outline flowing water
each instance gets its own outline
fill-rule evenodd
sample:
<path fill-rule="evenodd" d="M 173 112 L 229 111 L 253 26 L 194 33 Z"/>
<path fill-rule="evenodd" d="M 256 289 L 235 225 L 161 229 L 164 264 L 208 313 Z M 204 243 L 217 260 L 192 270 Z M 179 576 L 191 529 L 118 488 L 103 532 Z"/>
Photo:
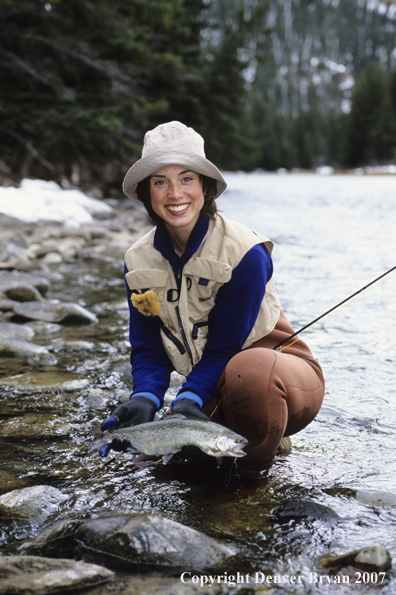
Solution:
<path fill-rule="evenodd" d="M 37 368 L 20 358 L 0 359 L 2 402 L 0 426 L 0 492 L 32 485 L 53 485 L 70 497 L 51 520 L 93 518 L 111 514 L 149 511 L 183 523 L 237 546 L 241 555 L 230 571 L 301 577 L 299 584 L 273 585 L 274 592 L 301 593 L 379 593 L 386 595 L 396 592 L 396 577 L 393 569 L 384 580 L 369 573 L 356 584 L 357 575 L 349 569 L 350 581 L 342 585 L 317 584 L 320 559 L 327 554 L 338 555 L 382 543 L 396 561 L 396 461 L 394 441 L 396 426 L 395 388 L 396 380 L 396 276 L 390 276 L 304 337 L 325 371 L 326 393 L 322 410 L 310 426 L 292 438 L 292 453 L 278 457 L 267 481 L 225 485 L 214 468 L 210 474 L 175 466 L 137 469 L 125 455 L 111 454 L 104 462 L 97 456 L 87 456 L 91 438 L 88 423 L 92 418 L 104 419 L 117 402 L 128 399 L 130 388 L 127 309 L 122 274 L 122 260 L 120 256 L 97 262 L 65 263 L 56 268 L 50 298 L 82 302 L 99 317 L 98 325 L 62 328 L 52 335 L 36 335 L 35 343 L 65 345 L 56 349 L 57 365 Z M 276 285 L 286 316 L 297 330 L 396 264 L 396 178 L 391 176 L 338 176 L 246 174 L 228 174 L 229 190 L 217 201 L 223 213 L 270 237 L 275 242 L 274 259 Z M 279 523 L 276 510 L 289 500 L 302 500 L 324 505 L 339 515 L 335 522 L 319 516 Z M 34 524 L 13 520 L 2 523 L 1 544 L 4 552 L 12 551 L 39 530 Z M 179 380 L 176 374 L 169 398 L 175 394 Z"/>

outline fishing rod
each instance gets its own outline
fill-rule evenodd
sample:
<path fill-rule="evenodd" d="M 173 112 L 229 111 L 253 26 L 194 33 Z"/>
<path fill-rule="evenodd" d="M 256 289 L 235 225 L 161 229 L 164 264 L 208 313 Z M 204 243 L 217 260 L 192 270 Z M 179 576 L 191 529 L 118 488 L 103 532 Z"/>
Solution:
<path fill-rule="evenodd" d="M 322 318 L 332 312 L 336 309 L 344 304 L 374 284 L 393 271 L 396 270 L 396 265 L 354 293 L 312 321 L 306 325 L 301 328 L 293 334 L 283 340 L 274 347 L 273 346 L 273 350 L 279 350 L 281 346 L 321 319 Z"/>

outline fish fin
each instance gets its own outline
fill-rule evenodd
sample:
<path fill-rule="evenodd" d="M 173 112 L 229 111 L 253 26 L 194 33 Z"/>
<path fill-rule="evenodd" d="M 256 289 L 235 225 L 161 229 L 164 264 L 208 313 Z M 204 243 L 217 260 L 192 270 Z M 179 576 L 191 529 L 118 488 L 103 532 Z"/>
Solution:
<path fill-rule="evenodd" d="M 190 418 L 185 415 L 180 413 L 173 413 L 169 414 L 165 413 L 158 421 L 164 422 L 176 419 L 188 419 Z"/>
<path fill-rule="evenodd" d="M 221 464 L 223 460 L 223 457 L 218 457 L 217 460 L 217 468 L 220 468 Z"/>
<path fill-rule="evenodd" d="M 95 439 L 97 440 L 103 438 L 103 432 L 101 426 L 101 422 L 97 420 L 92 420 L 90 424 L 91 429 Z"/>
<path fill-rule="evenodd" d="M 141 454 L 141 450 L 140 450 L 132 445 L 131 443 L 125 450 L 125 452 L 135 455 Z"/>
<path fill-rule="evenodd" d="M 89 448 L 89 452 L 92 452 L 99 449 L 103 446 L 109 443 L 102 437 L 102 438 L 97 439 L 91 444 Z"/>
<path fill-rule="evenodd" d="M 170 461 L 173 456 L 174 453 L 170 453 L 172 454 L 165 455 L 162 457 L 163 461 L 163 465 L 165 465 Z"/>

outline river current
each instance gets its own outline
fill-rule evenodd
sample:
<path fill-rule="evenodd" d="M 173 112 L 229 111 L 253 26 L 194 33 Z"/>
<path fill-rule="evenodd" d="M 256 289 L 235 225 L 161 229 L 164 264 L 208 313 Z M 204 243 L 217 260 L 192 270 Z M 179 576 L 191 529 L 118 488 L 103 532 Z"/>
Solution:
<path fill-rule="evenodd" d="M 163 468 L 135 468 L 126 455 L 110 454 L 105 462 L 88 454 L 90 441 L 89 420 L 106 418 L 118 401 L 127 399 L 131 386 L 129 373 L 128 314 L 122 275 L 122 255 L 99 262 L 64 263 L 57 268 L 50 297 L 82 302 L 99 317 L 98 325 L 62 328 L 61 340 L 86 341 L 86 348 L 59 350 L 57 365 L 35 370 L 20 362 L 2 363 L 1 385 L 6 399 L 2 435 L 9 461 L 0 466 L 0 478 L 12 477 L 9 489 L 41 484 L 54 485 L 70 497 L 51 521 L 149 511 L 189 525 L 207 534 L 236 545 L 240 552 L 240 565 L 232 568 L 233 573 L 259 572 L 266 575 L 301 576 L 299 584 L 273 585 L 274 593 L 380 593 L 386 595 L 396 592 L 395 570 L 390 571 L 383 582 L 370 576 L 356 585 L 353 572 L 345 585 L 320 585 L 314 581 L 322 556 L 339 555 L 373 545 L 384 545 L 396 563 L 396 467 L 395 444 L 396 420 L 396 271 L 339 311 L 326 317 L 302 335 L 323 368 L 326 381 L 326 395 L 320 413 L 307 429 L 292 437 L 292 453 L 278 457 L 268 479 L 256 484 L 225 485 L 213 475 Z M 224 216 L 241 222 L 274 240 L 274 276 L 284 312 L 295 330 L 304 326 L 396 264 L 396 178 L 392 176 L 345 176 L 242 174 L 225 174 L 230 187 L 217 203 Z M 278 523 L 275 511 L 290 500 L 310 501 L 331 509 L 339 516 L 337 523 L 314 517 Z M 11 522 L 3 527 L 2 545 L 7 552 L 36 533 L 38 528 Z M 169 397 L 175 393 L 180 380 L 176 375 Z"/>

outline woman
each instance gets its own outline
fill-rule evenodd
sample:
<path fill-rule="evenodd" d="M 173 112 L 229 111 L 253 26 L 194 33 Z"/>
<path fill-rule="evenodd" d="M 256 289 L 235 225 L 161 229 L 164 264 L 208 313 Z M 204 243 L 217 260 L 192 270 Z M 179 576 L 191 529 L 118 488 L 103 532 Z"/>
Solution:
<path fill-rule="evenodd" d="M 173 369 L 185 376 L 186 380 L 172 404 L 172 412 L 205 418 L 216 410 L 212 419 L 225 425 L 248 439 L 247 456 L 238 460 L 238 471 L 245 475 L 257 476 L 272 466 L 280 439 L 298 432 L 313 420 L 320 408 L 324 393 L 323 373 L 305 343 L 299 341 L 280 353 L 272 348 L 294 332 L 281 310 L 273 279 L 272 241 L 236 222 L 228 221 L 217 212 L 215 200 L 226 188 L 226 182 L 218 169 L 205 158 L 203 138 L 193 130 L 178 122 L 171 122 L 159 126 L 146 134 L 141 158 L 129 170 L 124 181 L 124 192 L 130 197 L 143 202 L 156 227 L 131 247 L 125 256 L 125 277 L 130 307 L 130 332 L 133 391 L 129 401 L 116 408 L 111 419 L 103 423 L 104 430 L 115 423 L 123 425 L 138 424 L 153 420 L 155 413 L 161 406 Z M 114 440 L 100 453 L 105 456 L 110 449 L 123 450 L 126 445 Z"/>

